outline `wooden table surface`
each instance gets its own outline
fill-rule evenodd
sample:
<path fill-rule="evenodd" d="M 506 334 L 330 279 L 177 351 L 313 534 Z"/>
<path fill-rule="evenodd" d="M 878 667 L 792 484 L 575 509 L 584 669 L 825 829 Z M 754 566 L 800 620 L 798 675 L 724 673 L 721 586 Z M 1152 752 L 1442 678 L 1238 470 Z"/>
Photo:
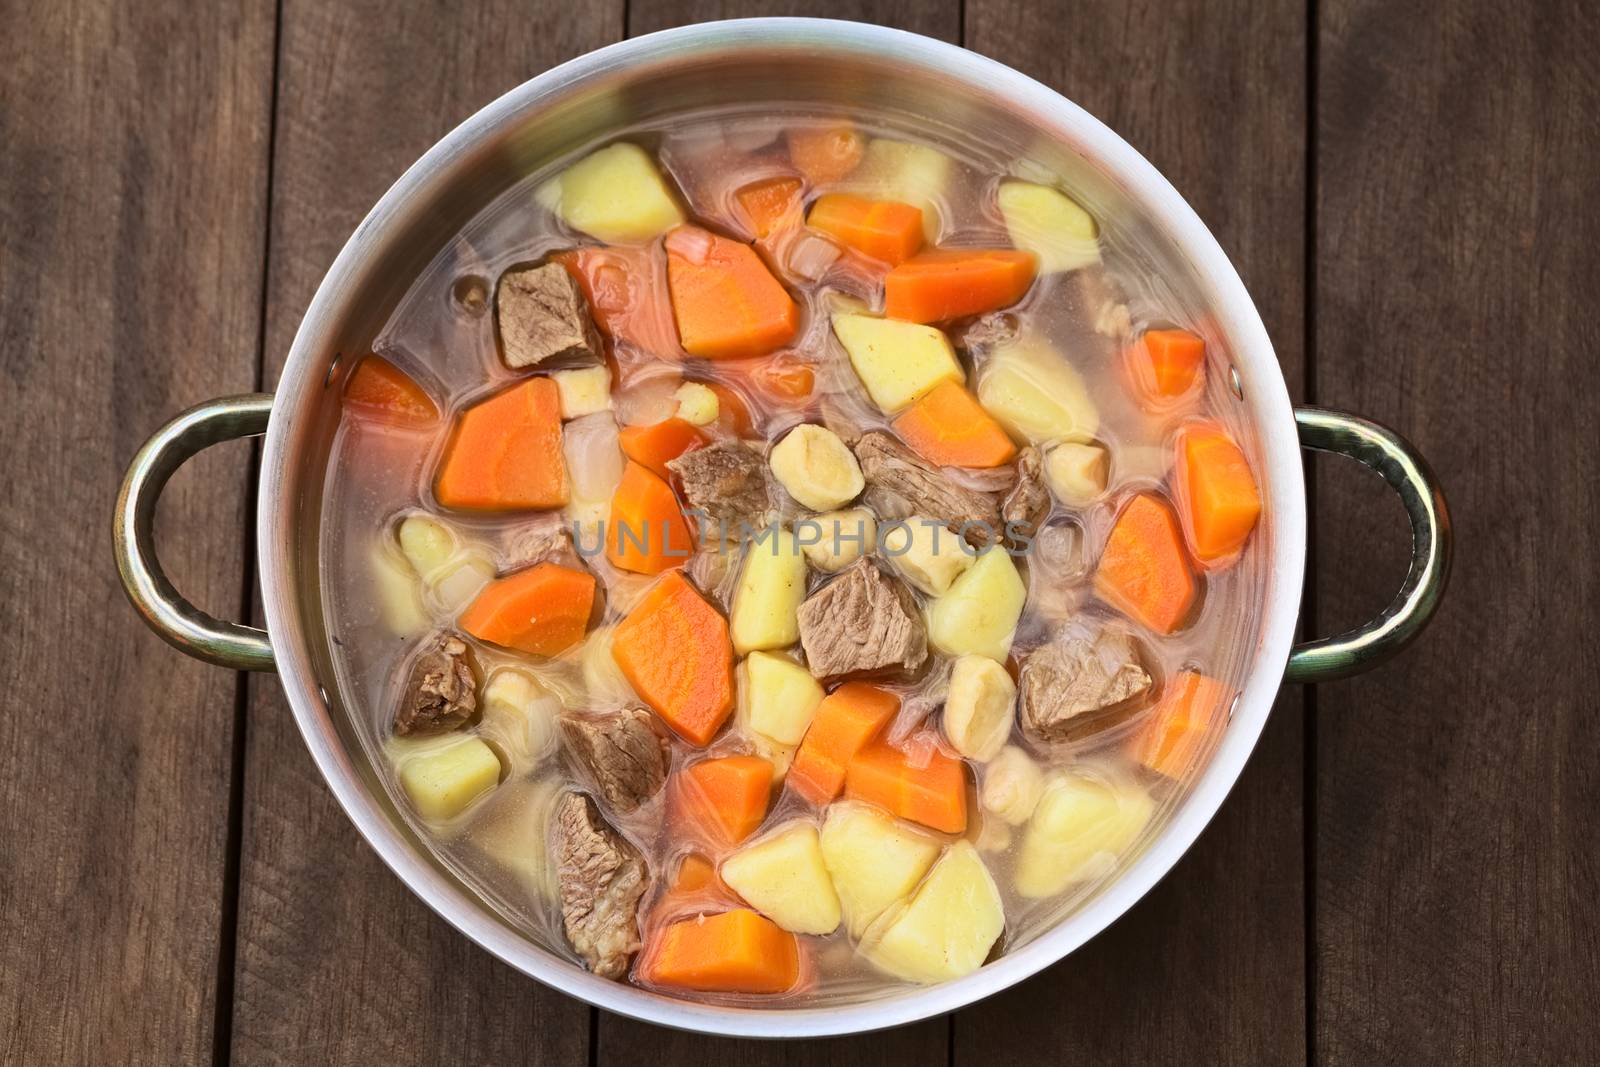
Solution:
<path fill-rule="evenodd" d="M 1597 605 L 1600 193 L 1600 16 L 1592 5 L 1400 0 L 750 0 L 214 1 L 0 0 L 0 672 L 0 1060 L 9 1063 L 563 1064 L 1291 1062 L 1593 1062 L 1600 983 L 1600 727 Z M 1039 77 L 1111 124 L 1167 175 L 1215 231 L 1256 298 L 1296 398 L 1355 411 L 1398 427 L 1429 457 L 1449 493 L 1459 541 L 1455 577 L 1438 620 L 1409 654 L 1355 681 L 1284 691 L 1260 747 L 1223 811 L 1174 873 L 1106 933 L 1042 975 L 965 1012 L 888 1033 L 803 1046 L 708 1040 L 599 1014 L 498 964 L 412 898 L 358 838 L 307 757 L 277 683 L 187 661 L 140 626 L 119 591 L 109 552 L 109 513 L 120 472 L 143 437 L 180 408 L 218 394 L 271 388 L 304 307 L 340 244 L 387 185 L 443 132 L 498 94 L 555 63 L 625 36 L 687 22 L 751 14 L 816 14 L 882 22 L 957 42 Z M 1405 567 L 1403 513 L 1375 479 L 1343 461 L 1315 462 L 1305 627 L 1316 634 L 1357 622 L 1387 601 Z M 252 454 L 233 444 L 181 471 L 162 507 L 163 553 L 181 588 L 222 616 L 254 612 Z"/>

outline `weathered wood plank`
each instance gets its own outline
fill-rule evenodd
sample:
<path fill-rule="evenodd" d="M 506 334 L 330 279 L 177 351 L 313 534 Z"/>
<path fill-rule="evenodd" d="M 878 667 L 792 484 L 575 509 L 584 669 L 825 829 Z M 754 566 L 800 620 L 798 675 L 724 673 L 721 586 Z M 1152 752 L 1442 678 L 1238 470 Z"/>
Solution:
<path fill-rule="evenodd" d="M 771 16 L 815 17 L 851 20 L 890 26 L 954 42 L 961 41 L 960 6 L 958 0 L 631 0 L 628 11 L 628 35 L 634 36 L 679 25 L 720 19 Z"/>
<path fill-rule="evenodd" d="M 471 944 L 415 899 L 362 843 L 311 764 L 276 682 L 262 678 L 251 689 L 233 1053 L 236 1063 L 580 1063 L 589 1051 L 590 1012 L 585 1006 L 517 974 Z M 579 5 L 396 3 L 371 0 L 335 5 L 285 0 L 282 19 L 266 352 L 268 383 L 275 378 L 303 309 L 341 244 L 384 189 L 437 138 L 483 103 L 552 65 L 621 36 L 622 2 Z"/>
<path fill-rule="evenodd" d="M 1600 273 L 1600 224 L 1593 207 L 1599 152 L 1600 65 L 1593 52 L 1600 12 L 1578 4 L 1476 4 L 1440 9 L 1357 0 L 1321 4 L 1316 240 L 1316 398 L 1387 422 L 1408 435 L 1431 461 L 1452 504 L 1459 552 L 1453 582 L 1435 625 L 1400 662 L 1317 693 L 1314 953 L 1316 1049 L 1326 1062 L 1580 1062 L 1594 1058 L 1594 1003 L 1600 992 L 1600 928 L 1593 905 L 1600 878 L 1594 835 L 1600 804 L 1600 740 L 1592 713 L 1600 672 L 1594 649 L 1594 606 L 1600 594 L 1594 547 L 1600 497 L 1593 456 L 1599 395 L 1593 281 Z M 1404 567 L 1404 527 L 1375 481 L 1331 460 L 1319 470 L 1317 511 L 1325 530 L 1317 592 L 1320 629 L 1352 623 L 1387 601 Z M 1387 547 L 1382 568 L 1371 566 L 1373 543 Z"/>
<path fill-rule="evenodd" d="M 110 515 L 123 468 L 146 435 L 184 406 L 253 386 L 259 317 L 273 13 L 270 2 L 31 5 L 0 6 L 0 351 L 0 501 L 0 680 L 0 1060 L 7 1063 L 200 1062 L 213 1053 L 239 676 L 188 660 L 143 628 L 121 594 L 110 550 Z M 180 588 L 221 616 L 241 612 L 247 449 L 241 445 L 204 456 L 173 480 L 162 510 L 162 557 Z"/>
<path fill-rule="evenodd" d="M 1191 854 L 1131 913 L 1091 944 L 1043 975 L 956 1017 L 956 1062 L 1298 1062 L 1305 1056 L 1301 693 L 1284 694 L 1243 778 Z M 1110 124 L 1166 174 L 1215 232 L 1250 288 L 1275 343 L 1292 393 L 1299 395 L 1303 376 L 1305 177 L 1305 7 L 1292 2 L 1082 2 L 1065 9 L 1019 0 L 966 0 L 966 43 L 1050 84 Z"/>

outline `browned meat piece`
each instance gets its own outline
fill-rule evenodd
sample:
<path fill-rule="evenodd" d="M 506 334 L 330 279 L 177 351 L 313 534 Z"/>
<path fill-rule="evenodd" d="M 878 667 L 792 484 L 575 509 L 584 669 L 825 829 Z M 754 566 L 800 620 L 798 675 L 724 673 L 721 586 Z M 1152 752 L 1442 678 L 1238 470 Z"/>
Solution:
<path fill-rule="evenodd" d="M 917 669 L 927 658 L 925 630 L 910 591 L 897 579 L 885 575 L 870 559 L 862 558 L 807 598 L 798 611 L 800 639 L 812 674 L 820 678 L 891 668 Z"/>
<path fill-rule="evenodd" d="M 470 650 L 463 640 L 451 633 L 434 636 L 414 660 L 404 697 L 395 717 L 394 733 L 401 736 L 439 733 L 458 728 L 471 720 L 477 710 L 476 675 Z"/>
<path fill-rule="evenodd" d="M 893 438 L 882 432 L 870 432 L 855 444 L 855 451 L 867 485 L 865 501 L 884 519 L 903 519 L 914 515 L 941 520 L 960 533 L 975 547 L 984 547 L 993 542 L 1002 529 L 999 510 L 992 495 L 962 486 L 912 453 Z"/>
<path fill-rule="evenodd" d="M 1002 501 L 1001 512 L 1007 543 L 1020 547 L 1032 541 L 1048 514 L 1051 506 L 1050 494 L 1043 478 L 1041 453 L 1036 447 L 1028 446 L 1020 452 L 1015 462 L 1016 480 Z"/>
<path fill-rule="evenodd" d="M 702 531 L 709 540 L 741 539 L 740 525 L 744 524 L 752 532 L 761 530 L 767 523 L 770 506 L 767 466 L 758 449 L 739 441 L 721 441 L 688 452 L 669 462 L 668 467 L 678 475 L 690 507 L 703 513 L 710 520 L 702 523 Z"/>
<path fill-rule="evenodd" d="M 1120 632 L 1103 631 L 1097 634 L 1058 634 L 1054 640 L 1033 651 L 1022 665 L 1020 676 L 1020 717 L 1025 733 L 1041 742 L 1076 741 L 1127 719 L 1142 706 L 1142 697 L 1152 688 L 1152 678 L 1141 665 L 1131 638 Z"/>
<path fill-rule="evenodd" d="M 668 746 L 652 727 L 652 716 L 648 711 L 638 708 L 626 708 L 615 713 L 593 716 L 566 716 L 561 721 L 563 733 L 571 750 L 587 770 L 604 800 L 618 813 L 632 812 L 657 792 L 665 781 L 668 764 Z"/>
<path fill-rule="evenodd" d="M 513 368 L 529 367 L 554 358 L 601 358 L 602 347 L 585 298 L 575 279 L 560 264 L 551 263 L 536 267 L 513 269 L 502 275 L 496 293 L 496 314 L 505 362 Z"/>
<path fill-rule="evenodd" d="M 565 934 L 573 949 L 595 975 L 618 980 L 626 976 L 631 957 L 641 945 L 637 924 L 638 904 L 647 887 L 648 871 L 642 855 L 604 820 L 594 802 L 584 794 L 569 791 L 558 799 L 552 819 L 551 857 L 555 866 Z"/>

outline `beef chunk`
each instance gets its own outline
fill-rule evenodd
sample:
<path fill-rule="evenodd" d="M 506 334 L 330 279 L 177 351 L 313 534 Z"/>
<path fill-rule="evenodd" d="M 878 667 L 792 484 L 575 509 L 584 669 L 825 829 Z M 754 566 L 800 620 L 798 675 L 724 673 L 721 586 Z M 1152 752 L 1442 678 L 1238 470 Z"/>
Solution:
<path fill-rule="evenodd" d="M 708 531 L 713 538 L 720 540 L 738 536 L 741 522 L 754 532 L 765 527 L 771 506 L 766 462 L 754 447 L 739 441 L 721 441 L 688 452 L 669 462 L 668 467 L 678 475 L 690 506 L 709 516 Z"/>
<path fill-rule="evenodd" d="M 1041 452 L 1035 447 L 1029 445 L 1020 452 L 1015 462 L 1015 482 L 1001 503 L 1001 518 L 1005 525 L 1006 541 L 1018 546 L 1030 542 L 1037 533 L 1051 507 L 1051 498 L 1043 477 Z"/>
<path fill-rule="evenodd" d="M 595 716 L 568 716 L 561 719 L 562 730 L 570 749 L 587 770 L 605 801 L 617 812 L 630 813 L 660 790 L 667 774 L 668 744 L 653 730 L 651 713 L 639 708 L 626 708 L 618 712 Z"/>
<path fill-rule="evenodd" d="M 1153 681 L 1141 664 L 1132 640 L 1124 633 L 1103 631 L 1094 634 L 1064 633 L 1030 653 L 1020 672 L 1020 716 L 1025 733 L 1041 742 L 1076 741 L 1122 721 L 1138 710 Z"/>
<path fill-rule="evenodd" d="M 567 792 L 558 799 L 552 819 L 551 856 L 555 866 L 565 934 L 573 949 L 595 975 L 615 979 L 625 978 L 631 957 L 641 945 L 637 923 L 638 904 L 647 887 L 648 871 L 642 855 L 604 820 L 594 802 L 584 794 Z"/>
<path fill-rule="evenodd" d="M 395 716 L 394 731 L 398 736 L 435 734 L 455 729 L 470 721 L 477 709 L 476 676 L 470 651 L 465 642 L 453 634 L 441 634 L 432 639 L 414 660 L 403 700 Z"/>
<path fill-rule="evenodd" d="M 961 532 L 967 541 L 975 547 L 987 547 L 1001 531 L 1000 514 L 993 495 L 957 484 L 937 468 L 926 463 L 886 433 L 875 431 L 862 436 L 854 448 L 867 485 L 866 500 L 882 518 L 901 519 L 916 516 L 938 519 Z"/>
<path fill-rule="evenodd" d="M 800 639 L 812 674 L 822 679 L 858 672 L 892 668 L 917 669 L 927 657 L 925 630 L 910 591 L 897 579 L 885 575 L 870 559 L 860 559 L 801 603 L 798 613 Z"/>
<path fill-rule="evenodd" d="M 575 279 L 558 263 L 549 263 L 542 266 L 510 270 L 501 277 L 496 294 L 496 316 L 506 364 L 514 368 L 532 366 L 554 358 L 584 358 L 596 360 L 602 357 L 601 343 L 584 296 Z"/>

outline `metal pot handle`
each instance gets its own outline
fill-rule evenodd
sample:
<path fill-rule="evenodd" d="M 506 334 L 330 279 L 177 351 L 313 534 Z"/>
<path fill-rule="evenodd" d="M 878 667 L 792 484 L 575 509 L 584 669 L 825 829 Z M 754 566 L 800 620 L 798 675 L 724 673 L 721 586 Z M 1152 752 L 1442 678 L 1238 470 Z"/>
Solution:
<path fill-rule="evenodd" d="M 245 625 L 219 620 L 194 606 L 178 593 L 166 576 L 153 549 L 153 521 L 158 500 L 170 476 L 189 459 L 212 444 L 265 433 L 272 406 L 272 394 L 254 393 L 215 399 L 190 408 L 167 423 L 147 440 L 130 462 L 117 499 L 113 527 L 114 554 L 125 592 L 146 623 L 164 640 L 191 656 L 232 670 L 274 670 L 273 651 L 266 631 Z"/>
<path fill-rule="evenodd" d="M 1421 632 L 1435 612 L 1447 582 L 1454 546 L 1445 498 L 1426 462 L 1404 438 L 1383 427 L 1354 415 L 1303 406 L 1294 411 L 1302 448 L 1351 457 L 1377 472 L 1398 493 L 1409 517 L 1413 539 L 1411 567 L 1395 599 L 1370 622 L 1337 636 L 1313 640 L 1296 646 L 1289 657 L 1285 680 L 1298 684 L 1334 680 L 1365 671 L 1402 650 Z"/>

